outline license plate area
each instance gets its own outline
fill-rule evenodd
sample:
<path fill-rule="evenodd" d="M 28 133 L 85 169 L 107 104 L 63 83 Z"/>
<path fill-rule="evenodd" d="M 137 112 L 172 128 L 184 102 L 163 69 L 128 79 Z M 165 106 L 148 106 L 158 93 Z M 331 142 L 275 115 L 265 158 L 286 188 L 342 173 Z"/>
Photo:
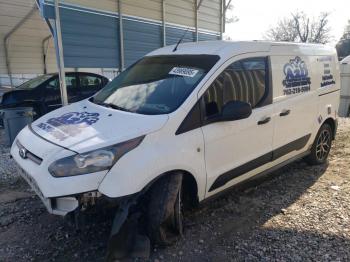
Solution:
<path fill-rule="evenodd" d="M 21 175 L 26 181 L 29 185 L 34 191 L 41 200 L 49 212 L 51 212 L 52 209 L 50 199 L 44 197 L 44 196 L 36 182 L 33 178 L 22 169 L 21 170 Z"/>

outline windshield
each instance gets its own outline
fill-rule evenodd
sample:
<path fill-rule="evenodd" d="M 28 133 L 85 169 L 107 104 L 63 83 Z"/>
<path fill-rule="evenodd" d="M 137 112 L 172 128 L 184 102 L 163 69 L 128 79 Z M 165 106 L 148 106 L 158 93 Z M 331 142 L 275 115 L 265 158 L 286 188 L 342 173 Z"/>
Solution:
<path fill-rule="evenodd" d="M 163 56 L 145 57 L 123 72 L 98 93 L 90 100 L 95 103 L 121 110 L 143 114 L 167 114 L 172 112 L 179 107 L 219 59 L 219 57 L 214 55 L 171 55 L 169 56 Z"/>
<path fill-rule="evenodd" d="M 51 75 L 43 75 L 38 77 L 37 77 L 21 84 L 22 85 L 17 86 L 17 88 L 26 89 L 32 89 L 36 87 L 41 84 L 53 76 Z"/>

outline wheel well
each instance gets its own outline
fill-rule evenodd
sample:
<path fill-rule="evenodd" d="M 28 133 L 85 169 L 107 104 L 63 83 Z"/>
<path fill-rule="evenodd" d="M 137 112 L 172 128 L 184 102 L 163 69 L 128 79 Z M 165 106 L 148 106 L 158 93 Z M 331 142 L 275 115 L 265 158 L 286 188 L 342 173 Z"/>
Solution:
<path fill-rule="evenodd" d="M 183 174 L 183 178 L 182 185 L 183 195 L 184 199 L 183 199 L 186 210 L 188 208 L 193 208 L 197 206 L 199 202 L 198 195 L 198 188 L 197 183 L 194 177 L 190 172 L 183 170 L 171 170 L 160 175 L 150 182 L 144 189 L 144 191 L 149 191 L 160 179 L 161 178 L 168 175 L 179 172 Z"/>
<path fill-rule="evenodd" d="M 185 205 L 185 207 L 189 208 L 193 208 L 199 204 L 198 193 L 198 188 L 197 183 L 193 175 L 190 173 L 186 171 L 181 171 L 183 174 L 183 183 L 182 183 L 184 195 L 183 193 Z"/>
<path fill-rule="evenodd" d="M 336 123 L 334 119 L 333 118 L 329 118 L 325 120 L 324 123 L 325 125 L 325 123 L 329 124 L 332 130 L 332 134 L 333 136 L 332 138 L 334 141 L 335 137 L 336 127 Z"/>

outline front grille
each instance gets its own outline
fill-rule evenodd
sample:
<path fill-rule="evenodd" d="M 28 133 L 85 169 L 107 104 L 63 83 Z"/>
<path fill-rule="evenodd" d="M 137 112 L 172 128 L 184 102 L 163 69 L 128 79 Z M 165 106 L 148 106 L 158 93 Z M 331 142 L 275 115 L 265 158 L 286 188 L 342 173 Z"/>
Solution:
<path fill-rule="evenodd" d="M 17 145 L 19 149 L 19 153 L 20 157 L 24 159 L 28 159 L 39 165 L 42 163 L 42 158 L 39 157 L 34 154 L 26 149 L 17 139 L 16 141 L 16 145 Z M 22 149 L 23 151 L 24 149 L 23 154 L 20 153 Z"/>

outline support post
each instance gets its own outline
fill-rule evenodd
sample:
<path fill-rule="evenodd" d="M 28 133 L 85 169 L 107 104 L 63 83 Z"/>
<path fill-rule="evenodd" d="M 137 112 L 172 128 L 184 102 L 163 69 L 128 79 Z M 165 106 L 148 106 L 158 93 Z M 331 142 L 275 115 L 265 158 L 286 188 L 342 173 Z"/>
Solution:
<path fill-rule="evenodd" d="M 12 72 L 11 68 L 9 55 L 8 48 L 8 44 L 10 36 L 15 32 L 16 32 L 19 27 L 27 21 L 37 9 L 37 5 L 35 3 L 31 10 L 27 13 L 25 17 L 24 17 L 7 33 L 4 38 L 4 46 L 5 58 L 6 62 L 7 70 L 10 80 L 10 86 L 13 87 L 13 83 Z"/>
<path fill-rule="evenodd" d="M 198 30 L 198 0 L 195 0 L 195 28 L 196 42 L 198 42 L 199 35 Z"/>
<path fill-rule="evenodd" d="M 224 22 L 223 18 L 224 6 L 224 0 L 220 0 L 220 37 L 221 41 L 223 38 L 223 29 L 224 25 L 223 27 Z"/>
<path fill-rule="evenodd" d="M 8 39 L 4 40 L 4 48 L 6 64 L 7 72 L 9 76 L 10 82 L 10 86 L 12 89 L 13 85 L 12 73 L 9 57 L 7 43 L 8 41 L 6 40 Z"/>
<path fill-rule="evenodd" d="M 47 74 L 47 64 L 46 62 L 47 54 L 49 47 L 49 40 L 50 42 L 51 35 L 48 36 L 42 40 L 42 47 L 43 63 L 43 73 L 46 74 Z M 46 44 L 47 41 L 47 46 Z"/>
<path fill-rule="evenodd" d="M 68 100 L 66 84 L 65 80 L 64 61 L 62 38 L 59 8 L 59 0 L 55 0 L 54 2 L 55 10 L 55 29 L 56 27 L 55 33 L 56 37 L 55 38 L 56 44 L 56 48 L 57 58 L 56 56 L 59 72 L 59 79 L 61 94 L 62 105 L 64 106 L 68 105 Z"/>
<path fill-rule="evenodd" d="M 119 20 L 119 35 L 120 43 L 119 41 L 120 47 L 120 61 L 119 70 L 120 72 L 124 70 L 125 63 L 124 52 L 124 41 L 123 24 L 122 6 L 122 0 L 118 0 L 118 4 Z"/>
<path fill-rule="evenodd" d="M 201 5 L 203 1 L 204 0 L 195 0 L 195 28 L 196 38 L 196 42 L 200 41 L 199 40 L 199 33 L 198 18 L 198 12 Z"/>
<path fill-rule="evenodd" d="M 163 29 L 162 33 L 163 41 L 162 39 L 163 43 L 163 47 L 166 46 L 166 1 L 164 0 L 162 0 L 162 31 Z"/>

